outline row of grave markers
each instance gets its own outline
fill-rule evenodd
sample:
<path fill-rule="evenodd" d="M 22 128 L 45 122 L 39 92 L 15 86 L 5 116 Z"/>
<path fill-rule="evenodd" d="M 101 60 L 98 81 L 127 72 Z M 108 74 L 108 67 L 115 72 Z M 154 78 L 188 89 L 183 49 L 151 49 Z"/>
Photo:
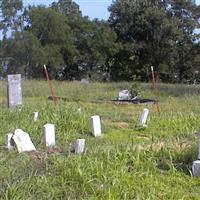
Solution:
<path fill-rule="evenodd" d="M 17 106 L 22 104 L 22 93 L 21 78 L 21 74 L 18 74 L 14 75 L 8 75 L 8 83 L 7 87 L 8 105 L 9 109 L 11 110 Z M 35 149 L 34 145 L 29 141 L 31 141 L 29 135 L 25 134 L 22 130 L 18 129 L 16 130 L 15 130 L 14 134 L 8 134 L 7 137 L 7 148 L 11 148 L 12 145 L 11 140 L 14 141 L 16 146 L 18 146 L 18 151 L 20 152 L 27 149 L 26 145 L 24 146 L 20 143 L 22 143 L 21 138 L 29 144 L 30 142 L 31 149 Z M 44 126 L 46 131 L 44 135 L 46 146 L 50 146 L 55 145 L 55 128 L 53 124 L 47 124 Z M 101 135 L 101 130 L 100 117 L 96 115 L 97 116 L 92 116 L 93 130 L 93 135 L 96 137 Z M 198 151 L 198 156 L 197 160 L 193 162 L 192 167 L 193 176 L 200 177 L 200 146 L 199 144 Z M 139 125 L 141 127 L 147 127 L 146 123 L 149 112 L 149 110 L 145 108 L 140 118 Z M 78 139 L 76 143 L 75 152 L 80 153 L 83 151 L 85 143 L 85 139 Z M 37 121 L 38 117 L 38 112 L 34 112 L 34 121 Z"/>
<path fill-rule="evenodd" d="M 27 151 L 35 151 L 36 149 L 30 138 L 29 134 L 20 129 L 16 129 L 13 133 L 8 133 L 6 137 L 6 141 L 7 147 L 8 149 L 12 149 L 15 145 L 16 146 L 19 153 Z M 46 124 L 43 126 L 44 130 L 44 143 L 46 147 L 52 147 L 56 145 L 55 136 L 55 128 L 54 124 Z M 96 115 L 91 117 L 92 121 L 92 132 L 94 137 L 97 137 L 102 135 L 101 126 L 100 116 Z M 75 152 L 78 153 L 83 153 L 85 144 L 85 139 L 78 139 L 76 142 L 75 148 Z M 148 109 L 144 109 L 140 121 L 140 123 L 145 123 L 149 112 Z M 39 113 L 38 112 L 34 112 L 34 121 L 38 120 Z M 144 125 L 145 128 L 146 124 L 142 124 Z"/>

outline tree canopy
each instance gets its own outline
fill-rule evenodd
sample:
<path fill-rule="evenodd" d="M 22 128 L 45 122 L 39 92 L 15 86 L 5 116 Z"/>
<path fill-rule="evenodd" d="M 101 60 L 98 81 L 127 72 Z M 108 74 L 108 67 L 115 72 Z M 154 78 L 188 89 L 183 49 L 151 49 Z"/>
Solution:
<path fill-rule="evenodd" d="M 52 3 L 49 7 L 41 6 L 35 6 L 23 7 L 22 0 L 2 0 L 1 10 L 2 16 L 0 27 L 4 37 L 0 44 L 0 53 L 2 66 L 0 72 L 3 77 L 8 73 L 21 73 L 30 78 L 38 78 L 43 76 L 42 69 L 44 62 L 47 66 L 52 78 L 59 77 L 63 79 L 80 79 L 88 76 L 94 80 L 112 80 L 117 81 L 124 80 L 128 81 L 137 80 L 148 81 L 150 77 L 150 66 L 154 66 L 157 72 L 158 78 L 162 81 L 172 82 L 198 78 L 200 71 L 200 49 L 199 28 L 200 6 L 198 6 L 191 0 L 179 0 L 175 1 L 169 0 L 115 0 L 109 8 L 110 16 L 107 21 L 98 19 L 90 20 L 87 16 L 83 16 L 79 8 L 78 4 L 70 0 L 61 0 Z"/>

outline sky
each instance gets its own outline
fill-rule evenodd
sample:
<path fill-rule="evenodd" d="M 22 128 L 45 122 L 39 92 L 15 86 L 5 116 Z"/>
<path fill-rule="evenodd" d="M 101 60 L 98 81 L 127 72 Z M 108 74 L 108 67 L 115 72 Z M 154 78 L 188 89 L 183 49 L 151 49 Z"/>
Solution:
<path fill-rule="evenodd" d="M 108 7 L 112 2 L 112 0 L 74 0 L 78 5 L 79 3 L 80 9 L 85 17 L 86 14 L 90 19 L 98 18 L 101 19 L 108 19 L 109 15 L 109 13 L 107 9 Z M 34 5 L 42 4 L 47 5 L 51 4 L 54 0 L 27 0 L 23 0 L 25 6 L 26 5 L 30 4 L 31 5 L 36 4 Z M 196 2 L 199 6 L 200 3 L 200 0 L 196 0 Z M 56 0 L 54 1 L 58 1 Z"/>
<path fill-rule="evenodd" d="M 109 13 L 107 9 L 110 4 L 111 6 L 112 0 L 75 0 L 73 1 L 80 5 L 80 10 L 81 10 L 83 15 L 86 16 L 86 15 L 91 19 L 97 18 L 102 19 L 108 19 L 109 15 Z M 55 1 L 53 0 L 23 0 L 23 2 L 25 6 L 29 4 L 31 5 L 35 4 L 36 5 L 41 4 L 48 5 Z M 54 0 L 57 1 L 59 0 Z"/>

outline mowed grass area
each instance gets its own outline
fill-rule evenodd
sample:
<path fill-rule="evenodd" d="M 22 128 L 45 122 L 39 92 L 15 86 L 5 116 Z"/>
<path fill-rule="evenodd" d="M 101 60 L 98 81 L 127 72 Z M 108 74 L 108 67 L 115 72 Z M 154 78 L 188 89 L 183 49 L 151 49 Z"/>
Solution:
<path fill-rule="evenodd" d="M 110 100 L 115 98 L 120 90 L 129 88 L 132 83 L 97 83 L 85 84 L 78 82 L 52 82 L 56 96 L 66 97 L 68 101 L 58 101 L 56 107 L 47 99 L 50 95 L 47 83 L 43 81 L 23 81 L 23 106 L 11 112 L 7 109 L 6 90 L 6 82 L 0 82 L 0 142 L 1 146 L 0 155 L 0 199 L 7 199 L 84 199 L 88 200 L 99 199 L 118 200 L 127 199 L 154 199 L 186 199 L 200 199 L 200 179 L 192 177 L 191 172 L 192 161 L 197 159 L 197 147 L 200 128 L 200 86 L 195 86 L 159 84 L 158 89 L 160 96 L 161 115 L 157 115 L 155 105 L 137 105 L 129 104 L 121 105 L 113 104 Z M 12 132 L 19 127 L 29 133 L 38 151 L 37 154 L 24 153 L 18 154 L 15 150 L 9 151 L 4 148 L 6 133 Z M 54 123 L 56 128 L 56 139 L 58 150 L 52 152 L 45 150 L 42 143 L 43 127 L 47 123 Z M 103 137 L 93 138 L 91 132 L 91 115 L 101 115 Z M 86 138 L 86 151 L 84 155 L 75 155 L 70 150 L 73 143 L 78 138 Z M 139 116 L 145 107 L 150 110 L 147 129 L 138 129 Z M 141 98 L 153 98 L 150 84 L 141 84 Z M 33 111 L 39 111 L 39 121 L 33 122 Z M 77 112 L 80 107 L 82 112 Z"/>

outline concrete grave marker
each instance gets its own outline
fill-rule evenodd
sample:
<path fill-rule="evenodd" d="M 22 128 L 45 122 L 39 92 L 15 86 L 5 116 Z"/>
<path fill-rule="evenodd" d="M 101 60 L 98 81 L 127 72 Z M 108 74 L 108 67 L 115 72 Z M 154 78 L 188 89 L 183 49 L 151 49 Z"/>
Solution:
<path fill-rule="evenodd" d="M 15 107 L 19 105 L 22 105 L 22 95 L 21 78 L 21 74 L 18 74 L 14 75 L 8 75 L 7 79 L 8 79 L 7 91 L 8 105 L 9 109 L 13 109 Z"/>
<path fill-rule="evenodd" d="M 100 116 L 96 115 L 91 117 L 92 121 L 92 132 L 95 137 L 100 136 L 101 136 L 101 127 Z"/>
<path fill-rule="evenodd" d="M 77 139 L 75 145 L 75 153 L 78 154 L 82 154 L 84 152 L 85 146 L 85 139 Z"/>
<path fill-rule="evenodd" d="M 194 177 L 200 177 L 200 160 L 197 160 L 193 162 L 192 168 L 192 172 Z"/>
<path fill-rule="evenodd" d="M 139 126 L 143 127 L 147 127 L 147 125 L 146 124 L 149 112 L 150 111 L 146 108 L 144 108 L 143 112 L 140 118 Z"/>
<path fill-rule="evenodd" d="M 13 134 L 14 133 L 8 133 L 6 136 L 6 148 L 9 149 L 13 149 L 14 145 L 12 140 Z"/>
<path fill-rule="evenodd" d="M 12 138 L 19 153 L 29 151 L 35 151 L 36 149 L 29 136 L 29 134 L 20 129 L 16 129 L 13 136 L 12 137 Z"/>
<path fill-rule="evenodd" d="M 45 124 L 44 127 L 44 142 L 46 147 L 56 146 L 55 145 L 55 128 L 54 124 Z"/>
<path fill-rule="evenodd" d="M 34 114 L 34 119 L 33 119 L 35 123 L 38 119 L 39 113 L 40 112 L 36 112 L 32 113 Z"/>

